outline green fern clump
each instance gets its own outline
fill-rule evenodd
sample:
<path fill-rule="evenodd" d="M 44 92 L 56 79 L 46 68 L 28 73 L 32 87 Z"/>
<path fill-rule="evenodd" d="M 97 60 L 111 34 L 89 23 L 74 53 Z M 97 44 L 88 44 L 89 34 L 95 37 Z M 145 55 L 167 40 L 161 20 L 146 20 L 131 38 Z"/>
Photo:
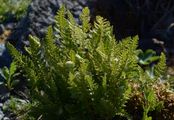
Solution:
<path fill-rule="evenodd" d="M 124 106 L 129 96 L 131 89 L 129 82 L 135 82 L 140 81 L 141 72 L 142 70 L 138 65 L 137 55 L 138 55 L 137 47 L 138 41 L 137 37 L 132 38 L 130 37 L 120 42 L 116 42 L 112 28 L 107 20 L 99 16 L 97 16 L 93 26 L 88 22 L 90 21 L 88 8 L 84 8 L 80 17 L 82 25 L 76 23 L 71 13 L 63 7 L 58 12 L 56 18 L 56 25 L 55 30 L 57 34 L 53 34 L 52 26 L 48 28 L 48 32 L 44 41 L 40 41 L 37 37 L 30 37 L 30 47 L 25 48 L 28 54 L 27 56 L 21 54 L 10 44 L 8 44 L 9 50 L 13 56 L 16 63 L 23 68 L 29 81 L 30 85 L 31 105 L 27 114 L 34 119 L 53 120 L 80 120 L 78 119 L 87 120 L 111 120 L 115 115 L 125 116 L 127 115 L 124 110 Z M 56 44 L 57 40 L 61 44 Z"/>
<path fill-rule="evenodd" d="M 31 0 L 0 0 L 1 5 L 0 10 L 0 22 L 2 22 L 8 19 L 8 16 L 9 18 L 11 14 L 12 15 L 16 18 L 14 19 L 20 19 L 26 12 L 26 10 Z"/>

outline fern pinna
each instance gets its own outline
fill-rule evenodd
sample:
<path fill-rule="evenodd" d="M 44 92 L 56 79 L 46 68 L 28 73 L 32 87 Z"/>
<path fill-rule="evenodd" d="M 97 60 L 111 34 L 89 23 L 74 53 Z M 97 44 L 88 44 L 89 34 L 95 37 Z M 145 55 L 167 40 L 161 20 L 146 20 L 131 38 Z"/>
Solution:
<path fill-rule="evenodd" d="M 131 86 L 127 82 L 139 80 L 140 73 L 139 70 L 140 68 L 137 63 L 137 59 L 138 51 L 136 50 L 138 42 L 138 37 L 130 37 L 120 42 L 116 42 L 112 28 L 107 20 L 99 16 L 96 17 L 96 20 L 92 26 L 90 22 L 89 12 L 88 8 L 84 8 L 80 17 L 81 23 L 80 25 L 76 23 L 71 13 L 63 7 L 57 12 L 56 21 L 56 25 L 53 29 L 50 25 L 44 41 L 40 41 L 37 37 L 30 37 L 30 47 L 26 48 L 28 55 L 22 55 L 10 44 L 8 44 L 9 51 L 14 55 L 14 59 L 24 70 L 31 86 L 30 92 L 32 105 L 28 114 L 32 116 L 36 119 L 40 118 L 44 120 L 58 120 L 56 119 L 65 120 L 111 120 L 114 116 L 119 115 L 123 116 L 127 115 L 123 109 L 131 91 Z"/>

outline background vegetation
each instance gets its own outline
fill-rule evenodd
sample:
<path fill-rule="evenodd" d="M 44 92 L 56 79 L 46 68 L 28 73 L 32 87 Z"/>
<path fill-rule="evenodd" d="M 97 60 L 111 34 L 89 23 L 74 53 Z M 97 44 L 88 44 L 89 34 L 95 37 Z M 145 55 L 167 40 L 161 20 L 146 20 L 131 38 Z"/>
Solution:
<path fill-rule="evenodd" d="M 11 18 L 12 19 L 20 19 L 26 12 L 28 6 L 30 2 L 30 0 L 0 0 L 1 5 L 0 8 L 0 22 L 2 22 L 6 20 Z"/>

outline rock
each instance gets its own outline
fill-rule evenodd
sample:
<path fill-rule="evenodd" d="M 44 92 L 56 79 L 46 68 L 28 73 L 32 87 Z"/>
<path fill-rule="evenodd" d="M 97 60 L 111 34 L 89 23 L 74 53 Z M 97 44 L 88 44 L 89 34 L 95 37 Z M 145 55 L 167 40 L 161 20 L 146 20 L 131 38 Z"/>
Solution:
<path fill-rule="evenodd" d="M 2 120 L 4 116 L 4 114 L 0 109 L 0 120 Z"/>
<path fill-rule="evenodd" d="M 13 30 L 15 28 L 16 24 L 17 23 L 13 23 L 9 22 L 11 23 L 6 24 L 5 28 L 9 30 Z"/>
<path fill-rule="evenodd" d="M 0 68 L 4 67 L 2 66 L 7 66 L 9 67 L 10 62 L 11 64 L 11 57 L 8 52 L 5 46 L 6 41 L 11 34 L 11 30 L 12 32 L 15 28 L 17 23 L 15 22 L 17 21 L 12 21 L 14 20 L 7 22 L 3 23 L 5 24 L 0 24 Z"/>
<path fill-rule="evenodd" d="M 5 48 L 5 44 L 0 44 L 0 68 L 2 68 L 4 66 L 8 66 L 8 68 L 11 62 L 11 57 L 7 51 L 6 46 Z"/>
<path fill-rule="evenodd" d="M 6 86 L 2 84 L 1 86 L 0 84 L 0 103 L 2 103 L 8 100 L 10 96 L 9 90 L 5 87 Z"/>
<path fill-rule="evenodd" d="M 4 104 L 0 103 L 0 109 L 2 109 L 3 105 Z"/>
<path fill-rule="evenodd" d="M 4 52 L 5 48 L 5 44 L 0 44 L 0 55 L 1 57 Z"/>
<path fill-rule="evenodd" d="M 10 120 L 10 118 L 6 117 L 4 117 L 3 120 Z"/>
<path fill-rule="evenodd" d="M 2 24 L 0 24 L 0 35 L 3 34 L 4 29 L 4 25 Z"/>

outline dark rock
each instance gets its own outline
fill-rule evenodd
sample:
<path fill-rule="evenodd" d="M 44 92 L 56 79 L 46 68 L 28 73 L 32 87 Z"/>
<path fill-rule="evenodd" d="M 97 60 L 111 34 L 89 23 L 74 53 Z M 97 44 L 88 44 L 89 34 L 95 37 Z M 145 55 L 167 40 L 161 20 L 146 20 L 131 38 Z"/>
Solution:
<path fill-rule="evenodd" d="M 9 22 L 11 23 L 7 23 L 5 27 L 6 29 L 13 30 L 15 28 L 16 24 L 16 23 Z"/>
<path fill-rule="evenodd" d="M 4 114 L 0 109 L 0 120 L 2 120 L 4 116 Z"/>
<path fill-rule="evenodd" d="M 0 87 L 0 103 L 3 103 L 9 99 L 10 95 L 9 91 L 4 84 L 1 84 Z"/>
<path fill-rule="evenodd" d="M 4 30 L 4 25 L 2 24 L 0 24 L 0 35 L 3 34 Z"/>
<path fill-rule="evenodd" d="M 4 117 L 3 120 L 10 120 L 10 118 L 6 117 Z"/>
<path fill-rule="evenodd" d="M 5 44 L 0 44 L 0 68 L 2 68 L 4 66 L 8 66 L 8 68 L 11 62 L 11 57 L 8 52 L 5 46 Z"/>

